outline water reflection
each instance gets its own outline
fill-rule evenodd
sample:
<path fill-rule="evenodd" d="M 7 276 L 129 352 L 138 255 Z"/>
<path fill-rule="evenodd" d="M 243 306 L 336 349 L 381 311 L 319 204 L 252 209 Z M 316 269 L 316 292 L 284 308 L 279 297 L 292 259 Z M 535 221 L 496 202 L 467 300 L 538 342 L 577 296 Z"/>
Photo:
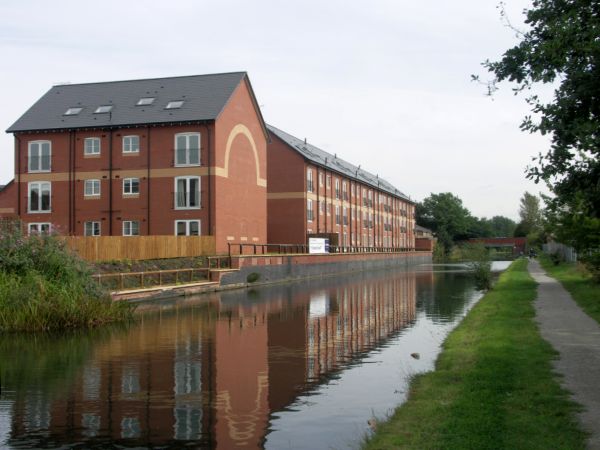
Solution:
<path fill-rule="evenodd" d="M 178 448 L 185 446 L 213 448 L 261 448 L 287 432 L 282 414 L 300 410 L 297 402 L 334 380 L 338 382 L 366 363 L 370 354 L 390 345 L 423 314 L 434 321 L 447 324 L 460 316 L 473 298 L 472 282 L 464 274 L 404 273 L 387 271 L 296 283 L 244 291 L 232 291 L 174 303 L 170 309 L 143 313 L 139 323 L 126 330 L 113 330 L 102 335 L 71 336 L 31 342 L 27 339 L 12 337 L 0 344 L 2 396 L 0 400 L 0 443 L 14 448 L 78 446 L 82 448 L 103 447 L 109 444 L 123 446 Z M 306 434 L 306 447 L 318 448 L 320 443 L 329 442 L 324 436 L 311 436 L 310 423 L 294 431 Z M 331 399 L 331 407 L 345 408 L 345 396 Z M 326 422 L 328 417 L 314 417 L 315 421 Z"/>

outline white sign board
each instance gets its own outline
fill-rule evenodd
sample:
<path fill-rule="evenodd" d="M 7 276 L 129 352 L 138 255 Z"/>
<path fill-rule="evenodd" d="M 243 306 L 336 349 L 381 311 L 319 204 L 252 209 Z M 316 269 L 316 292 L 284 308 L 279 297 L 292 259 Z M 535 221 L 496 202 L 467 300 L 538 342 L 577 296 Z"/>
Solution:
<path fill-rule="evenodd" d="M 328 239 L 322 238 L 309 238 L 309 253 L 311 254 L 326 253 L 328 252 L 327 243 Z"/>

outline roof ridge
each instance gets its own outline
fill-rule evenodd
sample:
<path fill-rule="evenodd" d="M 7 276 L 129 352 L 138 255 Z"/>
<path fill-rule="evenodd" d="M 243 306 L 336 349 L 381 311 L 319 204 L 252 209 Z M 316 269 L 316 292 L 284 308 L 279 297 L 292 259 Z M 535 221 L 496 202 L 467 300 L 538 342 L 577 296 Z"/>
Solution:
<path fill-rule="evenodd" d="M 286 141 L 286 138 L 280 135 L 286 136 L 288 145 L 300 152 L 317 164 L 328 167 L 354 179 L 368 184 L 371 186 L 394 195 L 399 196 L 411 202 L 413 201 L 405 194 L 391 183 L 377 174 L 373 174 L 363 169 L 360 165 L 356 165 L 338 157 L 337 154 L 332 154 L 312 144 L 305 143 L 303 148 L 299 145 L 295 145 L 294 141 L 304 142 L 304 141 L 272 125 L 267 124 L 267 128 L 274 133 L 281 139 Z M 325 162 L 317 161 L 323 159 L 323 155 L 316 155 L 305 146 L 308 145 L 326 155 Z"/>
<path fill-rule="evenodd" d="M 91 82 L 75 83 L 65 82 L 54 84 L 53 83 L 52 87 L 61 87 L 76 86 L 89 85 L 125 83 L 134 82 L 146 81 L 165 80 L 180 79 L 185 78 L 195 78 L 213 76 L 229 75 L 240 74 L 247 75 L 247 71 L 231 71 L 233 72 L 214 73 L 208 74 L 186 75 L 163 77 L 141 78 L 136 78 L 121 80 Z"/>

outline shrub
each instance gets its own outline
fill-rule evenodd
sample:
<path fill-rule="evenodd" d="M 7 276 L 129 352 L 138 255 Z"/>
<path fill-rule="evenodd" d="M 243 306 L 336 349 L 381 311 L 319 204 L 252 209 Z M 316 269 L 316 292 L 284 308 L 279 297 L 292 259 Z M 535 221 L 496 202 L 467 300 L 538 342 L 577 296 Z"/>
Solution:
<path fill-rule="evenodd" d="M 27 237 L 23 235 L 20 226 L 3 232 L 0 236 L 0 331 L 32 330 L 53 330 L 94 327 L 107 322 L 129 320 L 132 316 L 132 308 L 124 303 L 113 303 L 108 293 L 95 283 L 91 276 L 91 271 L 87 264 L 68 249 L 62 240 L 55 236 L 44 235 Z"/>

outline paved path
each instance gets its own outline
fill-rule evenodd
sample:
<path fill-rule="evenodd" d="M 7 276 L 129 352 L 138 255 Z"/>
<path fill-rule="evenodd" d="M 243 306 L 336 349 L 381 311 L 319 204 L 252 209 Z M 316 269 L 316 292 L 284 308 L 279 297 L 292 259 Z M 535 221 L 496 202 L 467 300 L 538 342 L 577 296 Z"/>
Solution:
<path fill-rule="evenodd" d="M 579 416 L 582 426 L 592 434 L 587 448 L 600 450 L 600 325 L 594 320 L 584 313 L 558 281 L 547 276 L 537 261 L 530 261 L 528 269 L 533 278 L 539 283 L 535 305 L 536 309 L 536 319 L 542 335 L 560 354 L 554 365 L 555 370 L 564 376 L 561 382 L 562 386 L 571 392 L 573 400 L 582 405 L 585 409 Z"/>

